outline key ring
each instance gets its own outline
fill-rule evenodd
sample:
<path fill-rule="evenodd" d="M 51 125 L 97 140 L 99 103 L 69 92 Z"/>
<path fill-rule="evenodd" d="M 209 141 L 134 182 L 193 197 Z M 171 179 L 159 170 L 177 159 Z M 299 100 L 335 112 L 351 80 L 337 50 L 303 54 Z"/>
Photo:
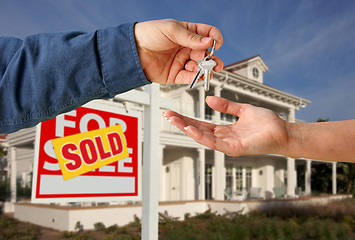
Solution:
<path fill-rule="evenodd" d="M 213 42 L 212 51 L 211 49 L 210 55 L 205 58 L 208 60 L 210 60 L 212 57 L 213 56 L 216 44 L 216 40 L 214 38 Z"/>

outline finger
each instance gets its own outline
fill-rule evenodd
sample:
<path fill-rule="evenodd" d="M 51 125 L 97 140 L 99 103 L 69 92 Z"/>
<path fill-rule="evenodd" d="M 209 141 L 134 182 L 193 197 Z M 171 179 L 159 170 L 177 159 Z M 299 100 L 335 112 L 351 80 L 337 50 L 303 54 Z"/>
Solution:
<path fill-rule="evenodd" d="M 205 57 L 206 56 L 206 52 L 205 48 L 204 50 L 198 50 L 192 49 L 190 54 L 190 58 L 195 61 L 196 61 Z"/>
<path fill-rule="evenodd" d="M 191 60 L 192 61 L 188 61 L 184 66 L 185 69 L 178 71 L 176 75 L 169 75 L 167 82 L 167 83 L 186 84 L 190 84 L 193 80 L 196 74 L 198 66 L 196 62 Z M 220 71 L 218 66 L 217 71 L 215 68 L 214 71 L 216 72 Z"/>
<path fill-rule="evenodd" d="M 213 39 L 217 40 L 216 41 L 216 51 L 223 43 L 223 38 L 219 30 L 215 27 L 209 25 L 203 24 L 180 22 L 176 25 L 171 25 L 172 29 L 170 29 L 170 39 L 174 41 L 178 44 L 182 46 L 188 47 L 192 49 L 201 50 L 209 48 L 213 45 Z"/>
<path fill-rule="evenodd" d="M 215 55 L 213 55 L 212 58 L 217 64 L 213 69 L 213 71 L 218 72 L 222 71 L 224 66 L 223 62 L 220 58 Z"/>
<path fill-rule="evenodd" d="M 186 117 L 177 113 L 173 111 L 165 111 L 163 115 L 173 124 L 190 137 L 197 142 L 211 149 L 214 149 L 225 153 L 231 156 L 238 156 L 241 148 L 239 143 L 234 145 L 230 145 L 222 133 L 222 137 L 218 137 L 215 133 L 214 129 L 219 128 L 216 125 L 209 123 L 198 121 L 194 119 Z M 221 129 L 227 126 L 219 126 Z"/>
<path fill-rule="evenodd" d="M 244 155 L 246 154 L 240 142 L 236 142 L 235 139 L 224 139 L 216 138 L 215 148 L 214 149 L 222 152 L 230 156 L 234 156 L 235 157 L 239 156 Z M 231 142 L 234 142 L 234 144 L 231 144 Z"/>
<path fill-rule="evenodd" d="M 200 125 L 200 127 L 195 126 L 192 124 L 187 124 L 187 122 L 183 119 L 177 116 L 171 116 L 169 119 L 173 125 L 174 124 L 177 127 L 183 132 L 198 143 L 204 145 L 209 148 L 214 149 L 215 147 L 216 139 L 212 131 L 211 133 L 211 129 L 206 130 L 202 130 L 204 129 L 203 125 Z"/>
<path fill-rule="evenodd" d="M 239 117 L 241 113 L 242 109 L 250 105 L 246 104 L 242 104 L 234 102 L 231 101 L 226 99 L 214 96 L 208 96 L 206 99 L 206 103 L 213 109 L 220 112 L 234 115 Z"/>
<path fill-rule="evenodd" d="M 168 79 L 168 83 L 183 84 L 190 84 L 194 78 L 196 74 L 196 71 L 182 70 L 178 72 L 178 73 L 173 80 Z"/>
<path fill-rule="evenodd" d="M 234 156 L 239 156 L 241 153 L 241 144 L 233 139 L 231 140 L 233 141 L 228 141 L 229 139 L 225 137 L 219 137 L 212 133 L 206 131 L 202 131 L 202 130 L 193 126 L 187 125 L 189 126 L 187 126 L 183 128 L 179 127 L 181 131 L 182 131 L 194 140 L 199 143 L 211 149 L 217 150 L 226 153 L 227 155 Z M 236 142 L 235 144 L 231 144 L 228 142 Z M 174 121 L 176 121 L 175 118 Z"/>
<path fill-rule="evenodd" d="M 216 125 L 211 123 L 201 121 L 191 118 L 185 116 L 173 111 L 168 110 L 163 113 L 164 117 L 169 120 L 172 120 L 173 117 L 176 117 L 182 120 L 183 122 L 178 121 L 180 122 L 178 123 L 183 123 L 182 128 L 189 126 L 193 126 L 202 130 L 205 131 L 213 132 L 213 130 Z"/>
<path fill-rule="evenodd" d="M 208 54 L 209 54 L 209 50 L 206 55 L 206 51 L 196 50 L 191 50 L 190 55 L 190 59 L 196 61 L 202 59 Z M 224 65 L 223 62 L 218 56 L 214 55 L 213 54 L 212 58 L 217 64 L 214 68 L 213 70 L 216 72 L 220 72 L 223 68 Z"/>
<path fill-rule="evenodd" d="M 187 48 L 181 48 L 175 55 L 173 61 L 170 66 L 169 73 L 168 71 L 167 83 L 179 83 L 176 81 L 178 74 L 180 74 L 184 70 L 186 63 L 190 58 L 189 56 L 190 56 L 191 49 Z"/>
<path fill-rule="evenodd" d="M 186 62 L 185 66 L 185 70 L 193 72 L 196 72 L 198 67 L 197 63 L 195 62 L 197 61 L 190 60 Z"/>
<path fill-rule="evenodd" d="M 168 75 L 167 82 L 165 82 L 169 84 L 173 83 L 180 84 L 188 84 L 192 81 L 195 76 L 198 67 L 196 62 L 193 60 L 200 56 L 201 53 L 205 53 L 202 51 L 192 50 L 188 48 L 181 48 L 176 54 L 171 65 Z M 213 59 L 217 64 L 214 69 L 217 73 L 223 69 L 223 63 L 221 59 L 214 55 L 213 54 Z M 200 57 L 200 59 L 204 57 L 202 54 L 203 57 Z"/>
<path fill-rule="evenodd" d="M 198 143 L 203 145 L 211 149 L 213 149 L 217 150 L 216 148 L 216 144 L 217 140 L 215 136 L 214 135 L 207 132 L 202 131 L 199 129 L 193 126 L 188 126 L 183 129 L 184 133 L 186 134 Z"/>
<path fill-rule="evenodd" d="M 188 29 L 191 31 L 195 32 L 201 36 L 206 37 L 212 38 L 212 39 L 216 40 L 216 48 L 214 49 L 218 50 L 223 44 L 223 37 L 221 33 L 218 28 L 215 27 L 207 24 L 197 23 L 187 23 Z M 213 41 L 211 45 L 208 45 L 209 47 L 213 45 Z"/>

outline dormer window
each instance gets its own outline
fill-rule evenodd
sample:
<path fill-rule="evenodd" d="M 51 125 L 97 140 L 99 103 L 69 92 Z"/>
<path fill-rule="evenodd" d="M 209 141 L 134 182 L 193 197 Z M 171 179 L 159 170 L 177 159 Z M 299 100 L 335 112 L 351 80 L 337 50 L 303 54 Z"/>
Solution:
<path fill-rule="evenodd" d="M 263 61 L 259 55 L 253 57 L 237 62 L 224 67 L 224 69 L 231 72 L 242 76 L 247 78 L 248 79 L 256 81 L 260 83 L 263 83 L 263 73 L 268 71 L 268 68 Z"/>
<path fill-rule="evenodd" d="M 252 73 L 255 79 L 258 79 L 259 75 L 259 71 L 258 68 L 254 67 L 253 66 Z"/>

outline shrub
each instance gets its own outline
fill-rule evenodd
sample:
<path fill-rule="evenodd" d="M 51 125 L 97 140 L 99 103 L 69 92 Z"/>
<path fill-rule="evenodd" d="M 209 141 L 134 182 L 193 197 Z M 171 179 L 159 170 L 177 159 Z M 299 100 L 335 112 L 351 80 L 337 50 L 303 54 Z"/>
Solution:
<path fill-rule="evenodd" d="M 344 222 L 338 222 L 333 219 L 327 218 L 319 218 L 315 217 L 305 218 L 291 217 L 286 219 L 275 216 L 271 217 L 266 217 L 263 215 L 252 215 L 248 216 L 237 214 L 228 213 L 227 215 L 219 216 L 210 210 L 192 217 L 191 216 L 183 221 L 171 221 L 172 217 L 166 216 L 167 222 L 161 221 L 160 224 L 159 239 L 165 240 L 208 239 L 214 240 L 221 239 L 225 240 L 232 239 L 244 240 L 251 239 L 277 239 L 281 240 L 304 239 L 312 239 L 347 240 L 354 239 L 355 235 L 348 223 Z M 347 222 L 353 223 L 352 217 L 347 217 Z"/>
<path fill-rule="evenodd" d="M 14 219 L 1 216 L 0 219 L 0 239 L 23 239 L 34 240 L 39 239 L 40 233 L 40 228 L 36 226 L 27 226 L 29 227 L 20 226 L 19 221 Z"/>
<path fill-rule="evenodd" d="M 105 226 L 102 222 L 98 222 L 94 224 L 94 229 L 98 231 L 103 231 L 107 228 Z"/>
<path fill-rule="evenodd" d="M 116 232 L 118 231 L 118 227 L 115 223 L 115 225 L 110 226 L 105 229 L 105 233 L 107 234 L 111 233 Z"/>
<path fill-rule="evenodd" d="M 311 217 L 316 216 L 323 219 L 330 218 L 336 221 L 341 221 L 346 216 L 350 216 L 355 219 L 355 199 L 344 199 L 346 200 L 333 201 L 325 205 L 315 205 L 311 204 L 307 205 L 293 205 L 281 206 L 275 207 L 261 208 L 249 213 L 249 215 L 259 216 L 274 217 L 279 217 L 283 219 L 295 218 L 306 219 Z"/>
<path fill-rule="evenodd" d="M 83 226 L 80 221 L 77 221 L 75 225 L 75 230 L 79 232 L 82 232 L 83 230 Z"/>

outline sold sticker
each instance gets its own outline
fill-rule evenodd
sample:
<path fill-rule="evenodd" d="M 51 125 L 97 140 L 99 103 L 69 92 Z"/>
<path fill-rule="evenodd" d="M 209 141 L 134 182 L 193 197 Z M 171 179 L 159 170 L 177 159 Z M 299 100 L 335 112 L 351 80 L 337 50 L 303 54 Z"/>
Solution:
<path fill-rule="evenodd" d="M 53 139 L 52 142 L 62 173 L 64 180 L 67 180 L 85 173 L 107 165 L 114 162 L 128 157 L 129 155 L 124 134 L 120 125 L 114 125 L 114 126 L 86 132 L 65 137 Z"/>

